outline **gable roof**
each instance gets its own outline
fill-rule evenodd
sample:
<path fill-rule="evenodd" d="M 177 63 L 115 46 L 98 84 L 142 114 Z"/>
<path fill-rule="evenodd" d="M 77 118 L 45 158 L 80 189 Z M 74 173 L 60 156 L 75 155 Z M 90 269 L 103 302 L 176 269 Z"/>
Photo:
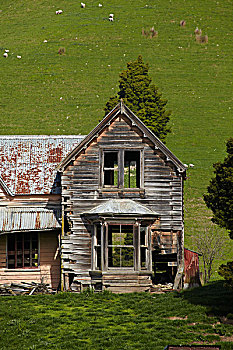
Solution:
<path fill-rule="evenodd" d="M 70 161 L 72 161 L 75 157 L 82 149 L 86 148 L 88 143 L 89 143 L 97 136 L 99 132 L 101 132 L 106 125 L 119 114 L 124 115 L 130 119 L 134 125 L 135 125 L 140 129 L 144 136 L 154 143 L 155 147 L 161 151 L 167 158 L 169 160 L 175 165 L 179 172 L 185 173 L 186 169 L 184 165 L 159 139 L 131 110 L 121 101 L 113 108 L 113 110 L 109 113 L 108 113 L 96 127 L 76 146 L 60 163 L 57 168 L 59 171 L 63 171 Z"/>
<path fill-rule="evenodd" d="M 56 167 L 67 154 L 83 140 L 84 136 L 79 135 L 63 136 L 64 135 L 58 136 L 38 135 L 34 136 L 26 135 L 14 135 L 0 136 L 0 184 L 11 196 L 19 194 L 21 195 L 28 194 L 39 194 L 60 193 L 60 185 Z"/>

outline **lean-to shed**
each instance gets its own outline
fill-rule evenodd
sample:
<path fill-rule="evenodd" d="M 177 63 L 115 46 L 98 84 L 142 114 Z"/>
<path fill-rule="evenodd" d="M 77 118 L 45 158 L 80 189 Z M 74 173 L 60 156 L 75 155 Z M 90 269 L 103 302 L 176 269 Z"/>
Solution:
<path fill-rule="evenodd" d="M 23 282 L 40 282 L 42 278 L 45 283 L 49 283 L 54 288 L 58 288 L 60 281 L 60 259 L 59 240 L 61 229 L 61 194 L 60 179 L 56 169 L 57 164 L 84 138 L 80 136 L 13 136 L 0 136 L 0 284 Z"/>

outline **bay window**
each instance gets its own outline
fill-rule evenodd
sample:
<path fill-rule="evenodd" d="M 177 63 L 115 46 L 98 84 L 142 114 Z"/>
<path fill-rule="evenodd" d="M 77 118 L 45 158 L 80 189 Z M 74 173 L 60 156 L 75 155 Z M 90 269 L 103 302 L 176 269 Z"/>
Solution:
<path fill-rule="evenodd" d="M 128 269 L 137 271 L 142 270 L 150 270 L 150 259 L 149 228 L 141 226 L 140 224 L 131 224 L 108 222 L 95 224 L 93 232 L 92 267 L 93 270 L 101 270 L 105 271 L 110 270 Z"/>

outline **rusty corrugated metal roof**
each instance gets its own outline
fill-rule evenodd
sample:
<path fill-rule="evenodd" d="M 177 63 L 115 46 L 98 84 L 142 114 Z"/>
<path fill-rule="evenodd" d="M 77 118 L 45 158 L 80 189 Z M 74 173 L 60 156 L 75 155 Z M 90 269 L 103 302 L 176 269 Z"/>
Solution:
<path fill-rule="evenodd" d="M 60 189 L 59 184 L 59 179 L 57 175 L 56 167 L 68 154 L 70 152 L 83 140 L 84 136 L 80 135 L 60 136 L 37 135 L 33 136 L 12 135 L 2 136 L 0 134 L 0 174 L 4 182 L 7 186 L 10 192 L 14 194 L 40 194 L 59 193 Z"/>
<path fill-rule="evenodd" d="M 60 217 L 61 219 L 61 209 L 52 210 L 45 208 L 26 207 L 26 208 L 20 207 L 22 208 L 12 207 L 4 207 L 0 209 L 0 232 L 2 233 L 12 231 L 20 231 L 52 229 L 60 228 L 61 226 Z"/>

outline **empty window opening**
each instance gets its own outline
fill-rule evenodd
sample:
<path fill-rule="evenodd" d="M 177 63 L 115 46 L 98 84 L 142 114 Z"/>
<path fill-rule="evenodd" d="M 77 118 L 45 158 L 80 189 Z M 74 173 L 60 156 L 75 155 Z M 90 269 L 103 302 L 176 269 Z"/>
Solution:
<path fill-rule="evenodd" d="M 38 233 L 32 233 L 29 232 L 25 233 L 10 234 L 8 235 L 7 248 L 7 268 L 25 268 L 38 267 Z"/>
<path fill-rule="evenodd" d="M 140 151 L 125 151 L 124 158 L 124 187 L 127 188 L 140 188 Z"/>
<path fill-rule="evenodd" d="M 104 152 L 104 186 L 113 186 L 118 187 L 118 152 Z"/>

